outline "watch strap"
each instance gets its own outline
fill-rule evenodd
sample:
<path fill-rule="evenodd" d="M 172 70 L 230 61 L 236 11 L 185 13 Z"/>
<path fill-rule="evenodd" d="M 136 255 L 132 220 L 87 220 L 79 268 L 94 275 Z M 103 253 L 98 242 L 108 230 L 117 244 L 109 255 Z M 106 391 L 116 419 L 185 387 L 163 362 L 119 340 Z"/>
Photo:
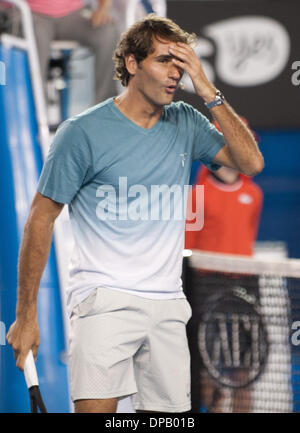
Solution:
<path fill-rule="evenodd" d="M 224 96 L 218 89 L 216 92 L 216 96 L 214 100 L 208 103 L 205 103 L 205 106 L 209 109 L 214 108 L 212 107 L 218 106 L 224 104 L 225 100 Z"/>

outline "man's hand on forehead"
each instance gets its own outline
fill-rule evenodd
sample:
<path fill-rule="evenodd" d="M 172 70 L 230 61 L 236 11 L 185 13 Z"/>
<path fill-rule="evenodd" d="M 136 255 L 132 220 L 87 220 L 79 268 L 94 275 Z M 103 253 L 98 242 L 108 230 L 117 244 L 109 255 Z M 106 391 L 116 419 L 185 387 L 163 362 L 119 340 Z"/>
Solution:
<path fill-rule="evenodd" d="M 216 90 L 212 83 L 208 79 L 205 74 L 200 60 L 197 56 L 193 48 L 187 44 L 180 42 L 175 43 L 171 43 L 169 47 L 169 53 L 173 56 L 172 60 L 175 65 L 188 73 L 190 76 L 194 85 L 194 87 L 198 95 L 205 99 L 211 99 L 211 96 L 215 95 Z"/>

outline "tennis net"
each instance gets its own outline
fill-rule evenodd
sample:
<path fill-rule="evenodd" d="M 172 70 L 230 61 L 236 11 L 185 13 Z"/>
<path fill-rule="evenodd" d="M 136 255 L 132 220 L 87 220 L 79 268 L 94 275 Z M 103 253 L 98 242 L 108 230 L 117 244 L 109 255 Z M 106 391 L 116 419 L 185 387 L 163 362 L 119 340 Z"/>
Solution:
<path fill-rule="evenodd" d="M 192 317 L 187 326 L 187 333 L 191 355 L 192 393 L 192 412 L 200 412 L 300 412 L 300 259 L 259 259 L 196 251 L 191 256 L 184 258 L 184 289 L 193 311 Z"/>

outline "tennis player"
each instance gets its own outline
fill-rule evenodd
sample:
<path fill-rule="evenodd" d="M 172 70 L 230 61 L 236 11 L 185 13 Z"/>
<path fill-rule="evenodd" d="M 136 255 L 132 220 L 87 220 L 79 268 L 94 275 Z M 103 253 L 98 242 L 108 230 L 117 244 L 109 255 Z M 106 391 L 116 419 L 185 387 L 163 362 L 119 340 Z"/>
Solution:
<path fill-rule="evenodd" d="M 190 357 L 186 335 L 186 325 L 191 316 L 191 308 L 183 293 L 181 277 L 184 242 L 185 214 L 178 218 L 180 193 L 189 182 L 191 162 L 199 159 L 213 171 L 221 165 L 235 168 L 250 176 L 262 171 L 263 158 L 252 135 L 221 94 L 207 78 L 192 46 L 193 37 L 169 19 L 148 15 L 123 34 L 114 54 L 116 75 L 125 88 L 124 92 L 63 123 L 55 136 L 42 172 L 26 226 L 20 252 L 18 287 L 17 316 L 6 337 L 14 350 L 17 365 L 21 370 L 30 347 L 36 356 L 40 342 L 37 315 L 37 296 L 40 279 L 48 256 L 54 222 L 64 205 L 68 205 L 76 245 L 71 262 L 70 279 L 67 299 L 71 322 L 70 349 L 70 375 L 71 393 L 76 412 L 116 412 L 118 398 L 133 395 L 133 406 L 137 411 L 180 412 L 190 411 Z M 217 120 L 223 133 L 218 132 L 205 116 L 184 102 L 172 102 L 184 71 L 190 75 L 197 93 Z"/>

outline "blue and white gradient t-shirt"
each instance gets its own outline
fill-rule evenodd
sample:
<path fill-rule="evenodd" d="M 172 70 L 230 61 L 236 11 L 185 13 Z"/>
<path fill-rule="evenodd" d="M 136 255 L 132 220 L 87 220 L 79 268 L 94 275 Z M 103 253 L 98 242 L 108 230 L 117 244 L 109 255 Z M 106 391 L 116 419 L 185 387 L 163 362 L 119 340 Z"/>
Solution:
<path fill-rule="evenodd" d="M 136 124 L 123 115 L 112 98 L 63 123 L 54 138 L 38 184 L 38 192 L 55 201 L 68 204 L 75 243 L 75 247 L 71 260 L 67 300 L 69 312 L 98 286 L 109 288 L 152 299 L 184 298 L 181 278 L 184 243 L 185 211 L 191 165 L 193 160 L 200 160 L 211 169 L 219 168 L 211 161 L 224 144 L 224 138 L 204 116 L 188 104 L 177 102 L 164 107 L 163 115 L 152 128 L 146 129 Z"/>

